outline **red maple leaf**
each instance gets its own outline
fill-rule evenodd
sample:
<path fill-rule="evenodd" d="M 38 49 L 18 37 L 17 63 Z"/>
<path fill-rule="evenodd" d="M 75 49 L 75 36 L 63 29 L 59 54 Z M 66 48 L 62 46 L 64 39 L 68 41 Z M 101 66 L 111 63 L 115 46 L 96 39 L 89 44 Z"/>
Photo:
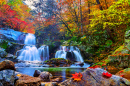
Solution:
<path fill-rule="evenodd" d="M 71 77 L 75 80 L 73 81 L 81 81 L 82 75 L 79 71 L 79 73 L 74 72 L 76 73 L 71 75 L 74 77 Z"/>
<path fill-rule="evenodd" d="M 121 73 L 124 71 L 122 70 L 120 71 L 118 72 Z"/>
<path fill-rule="evenodd" d="M 109 78 L 113 75 L 107 72 L 105 73 L 104 71 L 102 74 L 103 77 Z"/>
<path fill-rule="evenodd" d="M 97 65 L 96 66 L 90 67 L 87 68 L 92 68 L 93 69 L 101 67 L 102 66 Z"/>

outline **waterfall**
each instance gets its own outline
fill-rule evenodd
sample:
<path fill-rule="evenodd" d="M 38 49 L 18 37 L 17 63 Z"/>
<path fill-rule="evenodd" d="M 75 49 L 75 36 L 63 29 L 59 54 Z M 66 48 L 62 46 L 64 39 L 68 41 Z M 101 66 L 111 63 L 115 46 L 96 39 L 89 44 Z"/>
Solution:
<path fill-rule="evenodd" d="M 66 54 L 67 54 L 66 50 L 66 46 L 62 46 L 61 45 L 60 50 L 57 51 L 55 55 L 55 58 L 62 58 L 66 59 Z"/>
<path fill-rule="evenodd" d="M 76 59 L 76 61 L 84 62 L 84 61 L 80 53 L 80 52 L 79 48 L 72 46 L 70 46 L 70 50 L 69 51 L 74 53 L 74 55 Z"/>
<path fill-rule="evenodd" d="M 42 61 L 50 60 L 49 59 L 49 47 L 45 45 L 41 46 L 39 49 L 38 47 L 39 54 L 40 56 Z"/>
<path fill-rule="evenodd" d="M 20 49 L 20 55 L 18 57 L 19 60 L 28 61 L 41 61 L 41 59 L 39 55 L 39 53 L 35 45 L 36 41 L 35 40 L 35 35 L 28 33 L 25 38 L 24 45 L 25 43 L 25 45 L 21 51 Z"/>
<path fill-rule="evenodd" d="M 24 44 L 27 45 L 35 45 L 36 44 L 36 40 L 35 35 L 28 33 L 25 38 Z"/>
<path fill-rule="evenodd" d="M 73 51 L 72 57 L 74 53 L 75 60 L 79 62 L 84 62 L 84 61 L 80 53 L 80 51 L 77 47 L 71 46 L 70 47 L 64 46 L 60 46 L 60 50 L 57 51 L 55 55 L 55 58 L 62 58 L 66 59 L 67 58 L 66 55 L 67 57 L 67 52 L 71 52 L 72 53 Z"/>

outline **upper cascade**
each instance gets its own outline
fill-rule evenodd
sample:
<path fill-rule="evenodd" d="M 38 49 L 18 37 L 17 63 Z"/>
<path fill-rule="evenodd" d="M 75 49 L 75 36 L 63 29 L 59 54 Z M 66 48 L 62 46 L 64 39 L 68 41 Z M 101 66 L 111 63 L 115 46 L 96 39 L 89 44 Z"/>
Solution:
<path fill-rule="evenodd" d="M 19 60 L 28 61 L 41 61 L 41 60 L 38 50 L 35 45 L 36 43 L 36 39 L 34 34 L 32 34 L 28 33 L 25 38 L 24 44 L 26 45 L 23 47 L 24 48 L 20 50 L 20 55 L 18 57 Z"/>
<path fill-rule="evenodd" d="M 34 34 L 28 33 L 25 38 L 24 44 L 27 45 L 35 45 L 36 43 L 36 39 Z"/>

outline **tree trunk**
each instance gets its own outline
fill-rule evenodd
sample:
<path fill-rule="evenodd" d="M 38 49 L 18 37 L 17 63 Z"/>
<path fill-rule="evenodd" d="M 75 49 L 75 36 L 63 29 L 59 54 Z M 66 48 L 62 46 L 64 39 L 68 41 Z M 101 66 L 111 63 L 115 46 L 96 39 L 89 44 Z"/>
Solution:
<path fill-rule="evenodd" d="M 81 22 L 81 34 L 83 34 L 83 30 L 82 19 L 82 11 L 81 4 L 81 0 L 80 1 L 80 10 Z"/>
<path fill-rule="evenodd" d="M 99 9 L 102 10 L 103 10 L 102 5 L 101 7 L 100 2 L 101 1 L 97 0 L 96 1 L 99 6 Z"/>

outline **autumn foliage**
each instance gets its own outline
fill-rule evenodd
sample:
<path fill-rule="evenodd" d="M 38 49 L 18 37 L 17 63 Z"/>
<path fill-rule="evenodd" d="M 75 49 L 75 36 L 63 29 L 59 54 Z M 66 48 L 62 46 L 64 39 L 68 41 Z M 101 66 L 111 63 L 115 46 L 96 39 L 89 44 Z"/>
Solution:
<path fill-rule="evenodd" d="M 33 33 L 34 35 L 35 31 L 34 29 L 33 23 L 28 20 L 27 21 L 25 17 L 29 15 L 26 15 L 26 14 L 30 14 L 29 13 L 25 12 L 24 11 L 25 15 L 23 16 L 21 16 L 22 14 L 21 12 L 21 15 L 19 11 L 23 10 L 21 9 L 20 8 L 16 10 L 16 7 L 15 7 L 8 5 L 10 3 L 8 3 L 3 0 L 3 2 L 0 2 L 0 23 L 1 21 L 0 27 L 9 27 L 15 30 L 21 31 L 24 32 Z"/>
<path fill-rule="evenodd" d="M 82 74 L 80 72 L 78 73 L 75 72 L 75 74 L 72 74 L 72 79 L 73 77 L 74 81 L 81 81 L 82 77 Z"/>

